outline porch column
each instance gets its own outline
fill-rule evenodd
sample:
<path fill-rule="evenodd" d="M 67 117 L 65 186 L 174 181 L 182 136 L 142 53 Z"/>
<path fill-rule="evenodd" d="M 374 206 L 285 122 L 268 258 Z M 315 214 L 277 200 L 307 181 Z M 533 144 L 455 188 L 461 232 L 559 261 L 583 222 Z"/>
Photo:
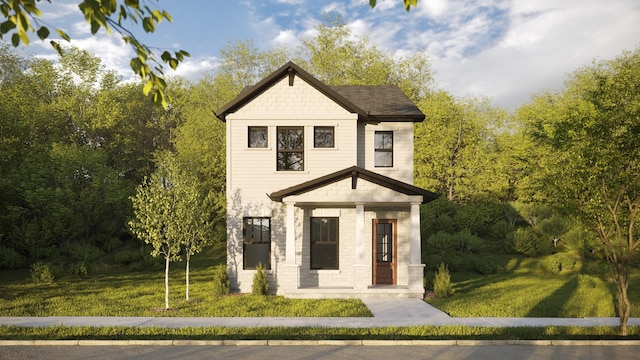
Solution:
<path fill-rule="evenodd" d="M 411 203 L 411 220 L 410 243 L 410 264 L 414 265 L 421 264 L 421 246 L 420 223 L 420 214 L 419 203 Z"/>
<path fill-rule="evenodd" d="M 295 202 L 290 202 L 286 204 L 286 235 L 285 258 L 285 263 L 291 265 L 296 265 L 295 252 Z"/>
<path fill-rule="evenodd" d="M 365 237 L 365 228 L 364 203 L 356 203 L 355 214 L 355 256 L 353 268 L 353 290 L 366 291 L 367 287 L 371 284 L 371 269 L 367 262 L 368 257 L 366 253 L 366 244 L 368 240 Z"/>
<path fill-rule="evenodd" d="M 366 259 L 365 248 L 366 250 L 365 241 L 364 204 L 356 204 L 355 223 L 355 265 L 362 265 L 366 264 Z"/>

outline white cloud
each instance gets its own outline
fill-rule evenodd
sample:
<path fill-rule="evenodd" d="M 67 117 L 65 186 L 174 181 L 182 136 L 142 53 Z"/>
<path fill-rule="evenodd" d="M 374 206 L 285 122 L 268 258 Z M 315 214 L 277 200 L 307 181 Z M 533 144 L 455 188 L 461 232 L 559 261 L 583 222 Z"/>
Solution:
<path fill-rule="evenodd" d="M 465 48 L 464 36 L 450 38 L 451 44 L 446 41 L 437 50 L 434 65 L 438 85 L 459 96 L 470 94 L 483 94 L 494 98 L 494 103 L 509 108 L 513 108 L 527 101 L 529 96 L 544 89 L 552 89 L 561 87 L 566 74 L 572 72 L 582 65 L 587 65 L 595 58 L 612 58 L 625 49 L 631 49 L 637 45 L 638 37 L 637 26 L 632 25 L 640 22 L 640 12 L 637 5 L 624 0 L 611 0 L 605 3 L 598 0 L 582 1 L 569 0 L 559 1 L 555 0 L 537 1 L 515 0 L 509 12 L 509 26 L 500 40 L 476 53 L 469 56 L 455 56 L 461 52 L 448 49 L 446 45 Z M 486 25 L 477 24 L 479 30 Z"/>
<path fill-rule="evenodd" d="M 218 58 L 212 56 L 193 58 L 185 58 L 185 60 L 179 64 L 178 68 L 174 71 L 169 69 L 166 73 L 168 75 L 174 75 L 190 80 L 196 80 L 200 78 L 204 73 L 210 72 L 214 70 L 219 66 L 219 62 Z"/>

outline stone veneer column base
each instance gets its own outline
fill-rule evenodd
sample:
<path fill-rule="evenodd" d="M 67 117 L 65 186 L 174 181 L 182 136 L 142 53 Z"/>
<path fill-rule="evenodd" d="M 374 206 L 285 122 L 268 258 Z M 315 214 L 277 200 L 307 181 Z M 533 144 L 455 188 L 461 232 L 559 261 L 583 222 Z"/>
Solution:
<path fill-rule="evenodd" d="M 300 284 L 300 265 L 296 264 L 283 264 L 278 272 L 277 280 L 279 287 L 278 294 L 284 294 L 294 292 L 299 288 Z"/>
<path fill-rule="evenodd" d="M 371 278 L 372 278 L 371 269 L 369 265 L 363 265 L 357 264 L 353 266 L 353 288 L 356 290 L 367 290 L 372 283 Z"/>
<path fill-rule="evenodd" d="M 413 290 L 417 292 L 421 292 L 424 293 L 424 272 L 425 264 L 409 264 L 409 281 L 408 285 L 409 289 Z"/>

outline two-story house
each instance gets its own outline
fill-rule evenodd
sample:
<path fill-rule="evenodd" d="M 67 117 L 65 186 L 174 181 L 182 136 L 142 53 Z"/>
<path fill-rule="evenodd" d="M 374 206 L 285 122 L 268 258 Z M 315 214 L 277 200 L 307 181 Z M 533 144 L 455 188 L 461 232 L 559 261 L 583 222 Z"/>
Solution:
<path fill-rule="evenodd" d="M 413 186 L 413 123 L 423 121 L 424 115 L 396 86 L 327 86 L 290 61 L 252 87 L 245 88 L 235 99 L 216 111 L 218 118 L 226 122 L 227 188 L 227 264 L 232 289 L 250 293 L 256 266 L 260 262 L 266 265 L 271 292 L 290 297 L 354 297 L 379 296 L 422 297 L 424 292 L 421 254 L 419 205 L 435 199 L 437 194 Z"/>

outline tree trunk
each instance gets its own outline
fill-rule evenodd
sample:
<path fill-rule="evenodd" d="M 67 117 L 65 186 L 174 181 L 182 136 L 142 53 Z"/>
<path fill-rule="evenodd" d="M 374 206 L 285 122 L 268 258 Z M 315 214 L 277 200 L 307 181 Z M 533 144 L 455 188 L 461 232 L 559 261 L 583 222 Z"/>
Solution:
<path fill-rule="evenodd" d="M 628 297 L 627 289 L 625 286 L 621 286 L 619 290 L 618 299 L 618 310 L 620 322 L 620 336 L 627 336 L 627 325 L 630 314 L 630 303 Z"/>
<path fill-rule="evenodd" d="M 165 258 L 165 309 L 169 309 L 169 274 L 170 256 L 168 253 Z"/>
<path fill-rule="evenodd" d="M 186 299 L 188 302 L 189 298 L 189 282 L 190 262 L 190 255 L 188 251 L 186 254 L 186 275 L 185 273 L 186 281 Z"/>

